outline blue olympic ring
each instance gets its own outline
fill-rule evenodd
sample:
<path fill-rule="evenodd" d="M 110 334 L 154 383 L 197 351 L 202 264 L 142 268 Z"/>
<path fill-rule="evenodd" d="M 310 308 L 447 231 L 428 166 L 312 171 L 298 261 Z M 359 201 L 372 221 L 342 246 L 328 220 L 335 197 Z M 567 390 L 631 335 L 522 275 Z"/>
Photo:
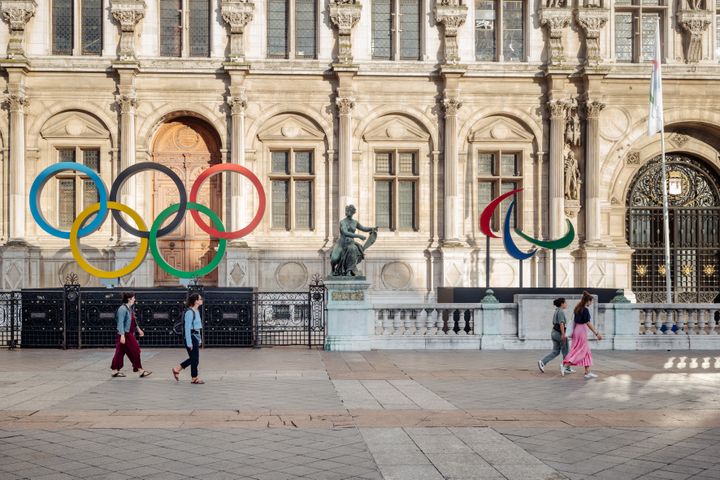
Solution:
<path fill-rule="evenodd" d="M 96 186 L 100 208 L 93 221 L 79 230 L 78 237 L 83 237 L 89 235 L 99 228 L 105 220 L 108 210 L 108 206 L 107 202 L 108 196 L 106 188 L 104 183 L 98 174 L 93 170 L 85 165 L 73 162 L 61 162 L 50 166 L 43 170 L 36 178 L 31 187 L 29 198 L 29 205 L 31 213 L 38 226 L 51 235 L 64 239 L 70 240 L 70 232 L 57 229 L 49 224 L 40 210 L 39 205 L 40 196 L 45 185 L 51 178 L 55 174 L 60 171 L 73 170 L 83 173 L 92 179 Z"/>

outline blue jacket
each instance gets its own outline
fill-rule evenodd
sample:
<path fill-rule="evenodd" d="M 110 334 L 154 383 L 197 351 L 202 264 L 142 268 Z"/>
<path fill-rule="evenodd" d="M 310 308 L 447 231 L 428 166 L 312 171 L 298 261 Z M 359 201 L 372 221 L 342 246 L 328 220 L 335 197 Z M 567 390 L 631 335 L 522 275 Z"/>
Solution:
<path fill-rule="evenodd" d="M 127 304 L 123 304 L 117 309 L 116 314 L 117 331 L 119 335 L 123 335 L 130 331 L 131 323 L 131 317 L 130 308 Z"/>
<path fill-rule="evenodd" d="M 202 328 L 202 324 L 199 312 L 196 313 L 193 309 L 189 308 L 185 311 L 184 320 L 184 336 L 187 347 L 192 347 L 192 337 L 195 337 L 199 346 L 201 343 L 201 338 L 199 334 L 191 333 L 191 329 L 199 332 Z"/>

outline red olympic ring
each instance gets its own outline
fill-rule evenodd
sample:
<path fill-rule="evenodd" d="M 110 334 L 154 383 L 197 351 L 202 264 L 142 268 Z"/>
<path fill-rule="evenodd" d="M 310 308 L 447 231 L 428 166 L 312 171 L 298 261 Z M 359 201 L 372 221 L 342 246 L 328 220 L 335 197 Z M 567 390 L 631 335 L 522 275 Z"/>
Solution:
<path fill-rule="evenodd" d="M 207 169 L 200 174 L 193 184 L 190 194 L 189 201 L 197 203 L 197 196 L 202 183 L 211 176 L 224 171 L 229 171 L 239 173 L 249 179 L 255 187 L 259 196 L 259 207 L 257 213 L 249 224 L 245 227 L 239 230 L 227 232 L 222 232 L 207 225 L 200 216 L 199 212 L 195 210 L 191 210 L 191 214 L 196 223 L 203 231 L 216 238 L 231 240 L 240 238 L 246 235 L 255 229 L 262 219 L 266 206 L 266 201 L 264 189 L 258 177 L 250 170 L 240 165 L 224 163 L 215 165 Z"/>

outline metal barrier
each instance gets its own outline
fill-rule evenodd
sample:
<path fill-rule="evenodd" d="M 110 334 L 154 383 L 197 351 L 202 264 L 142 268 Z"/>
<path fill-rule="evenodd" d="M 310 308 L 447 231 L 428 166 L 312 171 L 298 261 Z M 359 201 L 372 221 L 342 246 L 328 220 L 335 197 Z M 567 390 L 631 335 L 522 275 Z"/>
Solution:
<path fill-rule="evenodd" d="M 12 349 L 17 346 L 18 329 L 21 328 L 21 298 L 19 292 L 0 292 L 0 347 L 6 347 Z"/>

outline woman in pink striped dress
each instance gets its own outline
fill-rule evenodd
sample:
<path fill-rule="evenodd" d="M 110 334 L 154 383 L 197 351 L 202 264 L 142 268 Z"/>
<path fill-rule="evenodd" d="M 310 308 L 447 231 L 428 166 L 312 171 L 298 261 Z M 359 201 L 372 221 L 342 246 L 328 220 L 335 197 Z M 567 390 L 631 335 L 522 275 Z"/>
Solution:
<path fill-rule="evenodd" d="M 602 335 L 599 334 L 590 321 L 591 317 L 588 307 L 592 304 L 593 298 L 591 294 L 585 291 L 580 301 L 576 306 L 574 310 L 574 326 L 571 339 L 572 339 L 570 352 L 564 357 L 563 364 L 568 365 L 576 365 L 583 366 L 585 370 L 584 378 L 587 379 L 597 378 L 597 375 L 591 372 L 589 368 L 593 365 L 591 351 L 589 343 L 587 339 L 587 330 L 590 329 L 595 335 L 598 340 L 602 340 Z"/>

